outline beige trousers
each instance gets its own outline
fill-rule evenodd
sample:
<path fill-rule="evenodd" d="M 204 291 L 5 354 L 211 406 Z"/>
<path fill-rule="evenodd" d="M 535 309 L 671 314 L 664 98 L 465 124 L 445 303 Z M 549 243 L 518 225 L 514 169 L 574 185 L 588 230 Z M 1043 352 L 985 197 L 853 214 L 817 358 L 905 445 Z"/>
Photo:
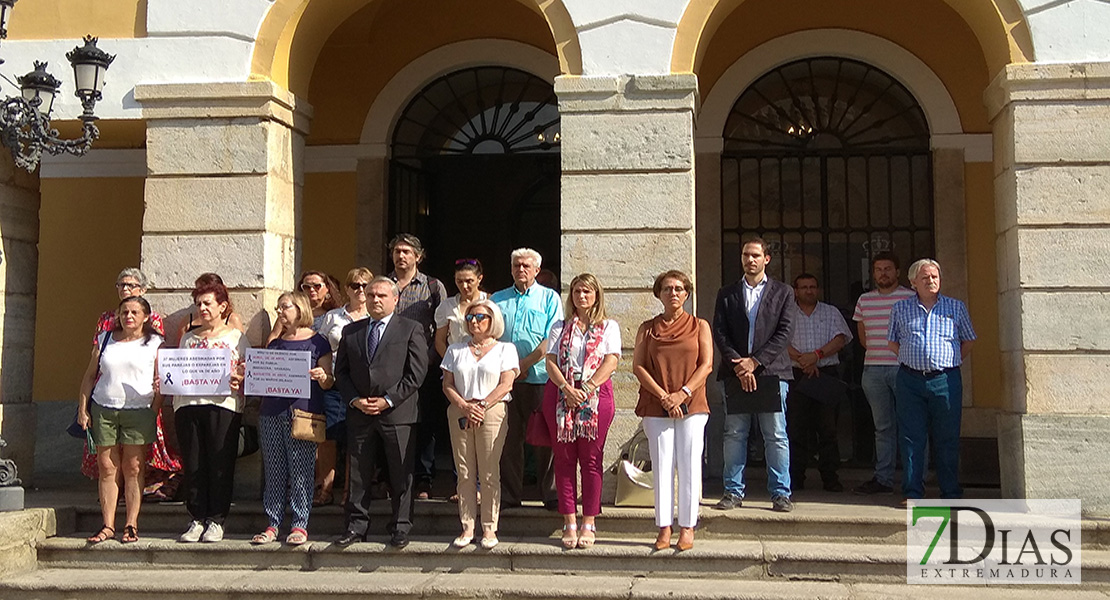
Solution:
<path fill-rule="evenodd" d="M 487 409 L 482 426 L 460 429 L 459 420 L 464 414 L 453 404 L 448 404 L 447 415 L 457 475 L 460 520 L 464 529 L 473 530 L 478 511 L 478 482 L 481 481 L 481 518 L 483 530 L 496 532 L 501 500 L 500 461 L 508 429 L 505 420 L 507 411 L 506 402 L 499 402 Z"/>

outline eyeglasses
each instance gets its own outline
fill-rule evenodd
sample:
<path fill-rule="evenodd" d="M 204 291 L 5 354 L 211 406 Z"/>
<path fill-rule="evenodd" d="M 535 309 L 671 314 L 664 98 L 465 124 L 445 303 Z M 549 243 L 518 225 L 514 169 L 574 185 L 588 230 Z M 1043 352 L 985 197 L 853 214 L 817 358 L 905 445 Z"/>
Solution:
<path fill-rule="evenodd" d="M 455 266 L 468 265 L 477 265 L 479 264 L 477 259 L 463 258 L 465 259 L 459 259 L 455 261 Z"/>
<path fill-rule="evenodd" d="M 681 293 L 686 291 L 685 286 L 669 286 L 661 288 L 661 292 L 666 293 Z"/>
<path fill-rule="evenodd" d="M 488 319 L 493 318 L 489 315 L 481 313 L 476 313 L 472 314 L 469 314 L 464 317 L 467 322 L 476 322 L 480 323 Z"/>
<path fill-rule="evenodd" d="M 319 290 L 324 287 L 324 283 L 311 283 L 307 282 L 300 285 L 300 289 L 303 291 Z"/>
<path fill-rule="evenodd" d="M 116 288 L 120 290 L 128 290 L 141 289 L 142 287 L 139 283 L 124 282 L 120 282 L 116 284 Z"/>
<path fill-rule="evenodd" d="M 368 288 L 370 283 L 352 282 L 347 285 L 347 287 L 352 290 L 364 290 Z"/>
<path fill-rule="evenodd" d="M 292 303 L 288 304 L 279 305 L 274 309 L 278 312 L 289 310 L 297 307 Z"/>

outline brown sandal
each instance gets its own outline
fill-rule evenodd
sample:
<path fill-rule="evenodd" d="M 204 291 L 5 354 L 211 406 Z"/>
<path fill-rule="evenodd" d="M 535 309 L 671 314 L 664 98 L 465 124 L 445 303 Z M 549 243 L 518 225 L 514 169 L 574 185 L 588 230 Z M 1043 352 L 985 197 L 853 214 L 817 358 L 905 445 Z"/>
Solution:
<path fill-rule="evenodd" d="M 136 527 L 132 525 L 126 525 L 124 529 L 123 534 L 120 540 L 123 544 L 138 542 L 139 538 Z"/>
<path fill-rule="evenodd" d="M 115 529 L 104 524 L 96 534 L 87 538 L 86 541 L 91 544 L 97 544 L 114 538 L 115 534 Z"/>

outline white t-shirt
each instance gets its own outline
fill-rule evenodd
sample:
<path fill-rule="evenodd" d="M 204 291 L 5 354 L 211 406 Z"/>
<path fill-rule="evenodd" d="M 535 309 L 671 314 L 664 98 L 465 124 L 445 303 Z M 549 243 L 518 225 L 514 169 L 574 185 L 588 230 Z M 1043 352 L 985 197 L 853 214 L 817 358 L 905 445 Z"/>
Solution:
<path fill-rule="evenodd" d="M 455 375 L 455 388 L 465 400 L 484 399 L 496 388 L 502 374 L 506 371 L 519 369 L 519 361 L 515 346 L 506 342 L 497 342 L 479 361 L 474 355 L 466 342 L 449 345 L 440 368 Z M 511 395 L 507 394 L 502 400 L 506 402 L 511 401 Z"/>
<path fill-rule="evenodd" d="M 104 346 L 104 336 L 111 336 L 111 332 L 104 332 L 98 338 L 98 347 L 104 347 L 100 359 L 100 374 L 92 393 L 92 399 L 101 407 L 114 410 L 150 408 L 154 398 L 153 382 L 155 374 L 156 353 L 163 342 L 162 336 L 154 335 L 144 344 L 144 339 L 123 342 L 112 339 Z"/>
<path fill-rule="evenodd" d="M 469 341 L 470 337 L 464 315 L 459 309 L 460 301 L 460 295 L 456 294 L 440 303 L 434 315 L 434 319 L 437 330 L 449 326 L 447 340 L 448 345 Z M 484 292 L 479 292 L 479 300 L 484 300 L 488 295 Z"/>
<path fill-rule="evenodd" d="M 182 338 L 179 348 L 186 349 L 199 348 L 203 349 L 226 348 L 231 350 L 232 363 L 236 364 L 245 358 L 245 351 L 249 346 L 249 341 L 243 332 L 235 328 L 231 328 L 221 336 L 210 338 L 200 338 L 195 331 L 187 332 Z M 234 392 L 230 395 L 225 397 L 188 396 L 174 396 L 173 407 L 175 411 L 186 406 L 197 406 L 212 405 L 236 412 L 243 412 L 243 397 Z"/>
<path fill-rule="evenodd" d="M 368 313 L 363 315 L 357 319 L 352 317 L 347 311 L 345 306 L 330 310 L 325 314 L 317 332 L 328 340 L 332 350 L 333 366 L 337 351 L 342 338 L 342 331 L 345 326 L 356 321 L 368 318 Z"/>
<path fill-rule="evenodd" d="M 621 352 L 621 341 L 619 324 L 611 318 L 603 321 L 602 339 L 597 349 L 604 355 L 615 354 L 619 356 Z M 581 373 L 585 358 L 585 334 L 579 328 L 575 327 L 570 335 L 570 356 L 572 363 L 572 372 Z M 559 342 L 564 326 L 564 321 L 560 320 L 554 324 L 549 334 L 547 342 L 547 354 L 553 354 L 559 357 Z"/>

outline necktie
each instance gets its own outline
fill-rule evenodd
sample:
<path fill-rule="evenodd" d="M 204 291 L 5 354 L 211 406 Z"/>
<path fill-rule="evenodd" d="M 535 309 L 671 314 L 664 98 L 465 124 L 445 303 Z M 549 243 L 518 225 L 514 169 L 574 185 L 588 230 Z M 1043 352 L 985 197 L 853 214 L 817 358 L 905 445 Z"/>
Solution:
<path fill-rule="evenodd" d="M 368 335 L 367 342 L 367 348 L 368 360 L 372 361 L 374 357 L 379 344 L 380 339 L 379 332 L 382 325 L 382 321 L 374 321 L 371 325 Z"/>

